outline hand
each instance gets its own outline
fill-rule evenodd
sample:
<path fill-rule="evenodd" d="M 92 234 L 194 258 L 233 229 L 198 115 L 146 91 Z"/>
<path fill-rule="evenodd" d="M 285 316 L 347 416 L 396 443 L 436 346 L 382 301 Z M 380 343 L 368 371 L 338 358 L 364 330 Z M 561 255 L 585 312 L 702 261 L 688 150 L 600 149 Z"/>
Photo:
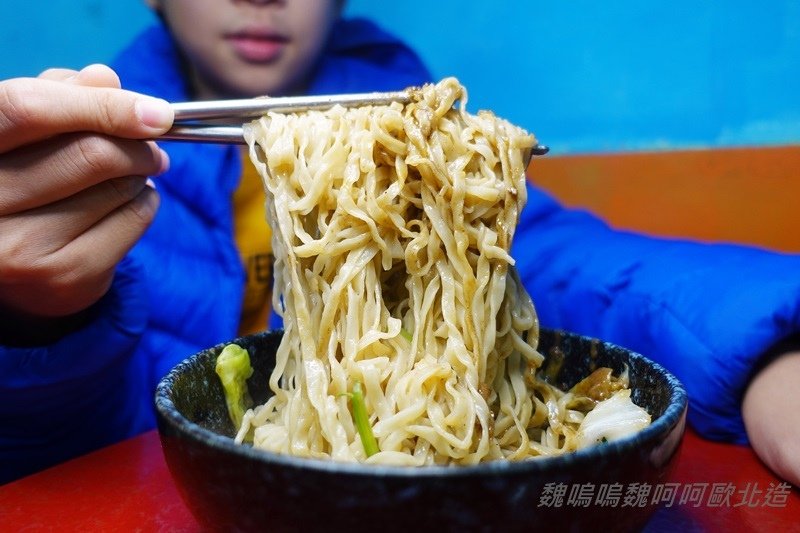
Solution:
<path fill-rule="evenodd" d="M 91 306 L 109 289 L 116 265 L 146 230 L 157 210 L 158 196 L 146 177 L 162 173 L 168 166 L 168 157 L 153 142 L 144 140 L 160 135 L 170 127 L 174 116 L 164 101 L 121 90 L 118 77 L 110 68 L 95 64 L 79 72 L 61 69 L 48 70 L 37 78 L 21 78 L 0 82 L 0 255 L 0 312 L 8 325 L 8 317 L 35 318 L 67 317 Z"/>
<path fill-rule="evenodd" d="M 796 486 L 800 486 L 800 393 L 797 388 L 800 384 L 800 350 L 783 354 L 774 360 L 758 373 L 750 382 L 743 401 L 742 412 L 748 436 L 755 452 L 778 476 L 790 482 Z"/>

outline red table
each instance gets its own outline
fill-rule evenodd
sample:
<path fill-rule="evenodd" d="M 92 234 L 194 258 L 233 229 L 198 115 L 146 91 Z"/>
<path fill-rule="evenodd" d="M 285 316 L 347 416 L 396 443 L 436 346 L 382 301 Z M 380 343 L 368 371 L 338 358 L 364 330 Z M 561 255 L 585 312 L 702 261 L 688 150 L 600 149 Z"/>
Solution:
<path fill-rule="evenodd" d="M 164 461 L 157 432 L 153 431 L 0 487 L 0 531 L 199 531 L 199 526 L 182 502 Z M 672 506 L 659 508 L 647 527 L 647 531 L 800 531 L 800 493 L 772 475 L 749 448 L 704 441 L 688 430 L 673 478 L 676 497 Z"/>

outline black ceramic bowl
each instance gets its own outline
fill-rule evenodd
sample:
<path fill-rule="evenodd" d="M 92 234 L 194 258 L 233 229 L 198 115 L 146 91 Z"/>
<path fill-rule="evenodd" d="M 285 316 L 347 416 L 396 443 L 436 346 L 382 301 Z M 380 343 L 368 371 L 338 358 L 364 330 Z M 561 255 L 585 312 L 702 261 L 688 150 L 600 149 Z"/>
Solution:
<path fill-rule="evenodd" d="M 185 503 L 201 524 L 214 530 L 304 531 L 503 531 L 631 531 L 643 526 L 656 507 L 651 496 L 656 486 L 667 481 L 684 432 L 687 397 L 682 385 L 661 367 L 635 353 L 607 343 L 559 331 L 544 330 L 539 348 L 547 357 L 565 356 L 559 376 L 562 387 L 570 387 L 598 366 L 610 366 L 618 373 L 628 366 L 633 401 L 648 410 L 654 419 L 650 426 L 633 436 L 557 457 L 514 462 L 497 461 L 469 467 L 384 467 L 306 459 L 265 452 L 232 442 L 233 431 L 214 366 L 223 344 L 198 353 L 177 366 L 159 384 L 156 397 L 159 430 L 166 461 Z M 280 332 L 243 337 L 234 341 L 249 350 L 255 371 L 248 385 L 257 403 L 265 401 Z M 644 485 L 652 491 L 642 498 Z"/>

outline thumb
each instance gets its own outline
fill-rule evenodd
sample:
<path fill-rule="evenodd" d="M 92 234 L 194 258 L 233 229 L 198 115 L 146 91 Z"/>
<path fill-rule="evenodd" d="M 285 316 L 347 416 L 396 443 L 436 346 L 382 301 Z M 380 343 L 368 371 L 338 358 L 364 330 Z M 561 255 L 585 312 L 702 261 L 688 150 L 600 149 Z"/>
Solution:
<path fill-rule="evenodd" d="M 169 129 L 174 119 L 174 114 L 167 101 L 112 87 L 100 87 L 80 85 L 82 77 L 88 83 L 114 83 L 110 76 L 117 77 L 110 69 L 94 67 L 87 71 L 81 71 L 68 83 L 39 78 L 19 78 L 0 82 L 0 152 L 5 152 L 23 145 L 68 132 L 95 132 L 117 137 L 136 139 L 146 139 L 160 135 Z"/>

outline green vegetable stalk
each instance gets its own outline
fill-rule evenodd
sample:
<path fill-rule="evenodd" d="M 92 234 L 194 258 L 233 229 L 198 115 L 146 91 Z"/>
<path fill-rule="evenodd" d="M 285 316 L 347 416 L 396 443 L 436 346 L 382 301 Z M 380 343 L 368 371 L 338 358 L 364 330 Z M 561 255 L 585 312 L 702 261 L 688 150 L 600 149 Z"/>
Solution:
<path fill-rule="evenodd" d="M 217 358 L 215 370 L 221 381 L 223 388 L 229 415 L 236 429 L 240 428 L 244 414 L 252 404 L 246 381 L 254 373 L 250 363 L 249 353 L 243 348 L 235 344 L 228 344 L 222 351 Z"/>
<path fill-rule="evenodd" d="M 379 451 L 378 445 L 373 433 L 370 425 L 363 394 L 361 382 L 356 382 L 353 387 L 353 392 L 349 394 L 354 422 L 362 442 L 366 456 L 369 457 Z"/>

